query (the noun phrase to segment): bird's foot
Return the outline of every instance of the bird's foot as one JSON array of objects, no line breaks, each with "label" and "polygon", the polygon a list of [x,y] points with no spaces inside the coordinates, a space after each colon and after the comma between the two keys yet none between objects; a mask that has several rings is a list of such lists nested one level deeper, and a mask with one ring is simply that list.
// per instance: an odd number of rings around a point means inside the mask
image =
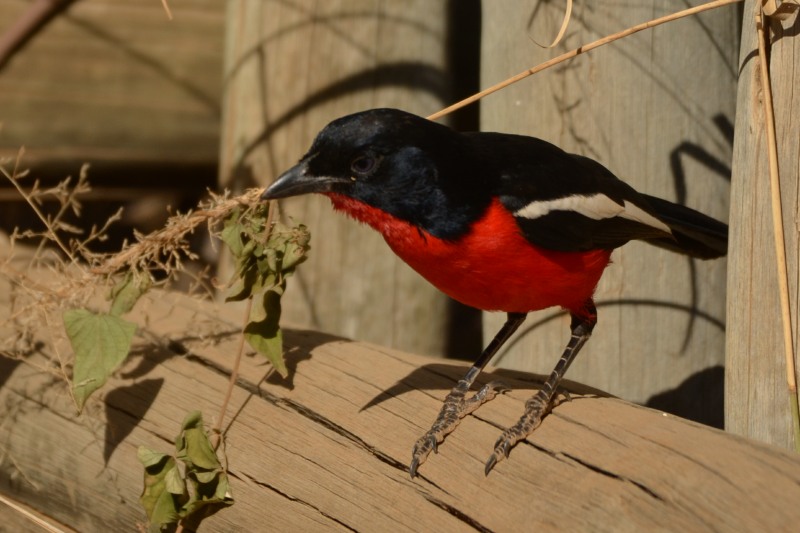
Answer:
[{"label": "bird's foot", "polygon": [[515,425],[503,431],[500,437],[496,442],[494,447],[494,451],[486,462],[485,469],[485,475],[488,475],[495,465],[509,455],[510,451],[519,441],[524,439],[534,431],[541,423],[544,417],[552,407],[552,398],[542,391],[541,391],[526,401],[524,414]]},{"label": "bird's foot", "polygon": [[409,470],[411,477],[414,478],[420,465],[424,463],[431,451],[437,452],[438,444],[442,442],[447,435],[453,432],[460,422],[462,418],[476,410],[482,404],[492,399],[498,394],[508,389],[501,381],[494,381],[485,385],[476,393],[468,398],[467,394],[471,385],[469,381],[462,378],[446,397],[439,414],[428,432],[418,439],[413,447],[412,458]]}]

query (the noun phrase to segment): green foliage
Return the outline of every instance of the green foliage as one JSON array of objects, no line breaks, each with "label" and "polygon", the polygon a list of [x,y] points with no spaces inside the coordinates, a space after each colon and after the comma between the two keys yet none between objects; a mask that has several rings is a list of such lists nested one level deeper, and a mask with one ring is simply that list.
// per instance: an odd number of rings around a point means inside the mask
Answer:
[{"label": "green foliage", "polygon": [[296,267],[307,258],[310,236],[305,226],[301,224],[291,227],[278,222],[270,223],[268,219],[268,204],[262,204],[243,215],[236,210],[226,222],[220,236],[232,252],[236,266],[227,301],[239,301],[252,298],[252,305],[249,321],[244,330],[246,340],[258,352],[264,355],[281,375],[286,377],[287,371],[283,358],[283,345],[279,322],[281,311],[280,299],[285,290],[287,278],[292,275]]},{"label": "green foliage", "polygon": [[149,275],[144,274],[134,271],[128,271],[121,281],[112,289],[111,294],[112,303],[109,313],[114,316],[120,316],[130,311],[142,295],[146,293],[152,285],[152,281]]},{"label": "green foliage", "polygon": [[182,425],[182,429],[175,441],[175,456],[154,451],[141,445],[138,450],[138,458],[145,468],[144,481],[144,489],[140,501],[146,512],[153,532],[161,531],[165,527],[189,516],[210,505],[231,505],[233,501],[226,472],[218,458],[203,426],[202,414],[197,410],[188,414]]},{"label": "green foliage", "polygon": [[72,389],[79,413],[89,396],[102,386],[128,355],[137,324],[121,319],[121,315],[130,311],[138,300],[150,287],[151,281],[149,275],[133,272],[129,272],[111,291],[111,304],[109,313],[96,313],[83,309],[66,310],[62,315],[63,322],[75,356],[72,380]]},{"label": "green foliage", "polygon": [[[109,227],[121,218],[121,210],[81,239],[68,237],[81,234],[79,229],[63,220],[69,213],[80,215],[80,195],[90,192],[85,165],[75,186],[68,177],[55,187],[41,190],[37,181],[27,191],[19,182],[28,172],[17,170],[18,159],[13,170],[6,170],[0,160],[0,174],[10,180],[44,225],[47,231],[14,230],[10,244],[29,239],[40,241],[30,266],[42,264],[40,253],[49,241],[61,251],[61,257],[46,261],[58,274],[58,283],[32,283],[25,273],[11,269],[13,286],[23,287],[31,302],[24,302],[9,320],[13,334],[0,345],[0,351],[23,354],[33,352],[33,320],[59,311],[74,354],[70,384],[78,411],[82,411],[89,397],[105,384],[129,354],[137,325],[122,318],[154,284],[151,272],[161,272],[162,285],[183,271],[182,258],[197,259],[185,237],[205,225],[214,236],[222,220],[226,221],[220,237],[231,249],[238,265],[229,300],[253,299],[244,335],[254,348],[267,356],[281,374],[287,375],[282,358],[282,338],[278,323],[281,310],[280,299],[286,287],[286,279],[307,256],[309,235],[304,226],[291,227],[270,223],[269,206],[261,200],[262,190],[253,188],[241,196],[213,195],[195,211],[172,216],[164,227],[147,235],[136,235],[136,240],[118,253],[107,256],[90,251],[90,244],[105,239]],[[141,447],[137,453],[145,469],[145,484],[141,501],[156,531],[212,504],[230,505],[228,478],[204,430],[200,412],[195,412],[186,417],[173,456]],[[97,312],[75,307],[71,302],[86,302],[92,298],[98,286],[103,286],[113,277],[117,282],[111,291],[108,312]],[[39,208],[44,199],[58,201],[60,208],[55,216],[45,215]],[[236,376],[239,360],[238,356],[232,372]],[[69,284],[65,290],[62,274]],[[224,414],[228,399],[220,411]]]},{"label": "green foliage", "polygon": [[245,339],[259,353],[264,354],[281,376],[286,377],[288,373],[283,357],[283,346],[282,333],[279,327],[279,321],[281,314],[281,294],[278,290],[282,287],[277,287],[264,291],[262,295],[255,296],[251,310],[250,319],[244,330]]},{"label": "green foliage", "polygon": [[65,328],[75,354],[72,383],[72,390],[80,413],[88,397],[96,390],[104,385],[110,375],[122,362],[129,353],[136,325],[119,317],[108,314],[96,314],[84,309],[64,311],[63,318]]}]

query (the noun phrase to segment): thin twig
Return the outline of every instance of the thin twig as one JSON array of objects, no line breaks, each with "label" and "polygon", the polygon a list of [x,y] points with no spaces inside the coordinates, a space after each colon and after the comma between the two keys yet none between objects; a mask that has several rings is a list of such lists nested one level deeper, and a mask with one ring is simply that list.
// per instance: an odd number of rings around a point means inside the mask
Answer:
[{"label": "thin twig", "polygon": [[[243,317],[242,328],[237,349],[236,357],[232,368],[228,386],[216,421],[212,431],[212,445],[216,451],[220,443],[223,423],[232,394],[234,388],[238,377],[240,365],[244,350],[245,336],[245,328],[249,322],[253,303],[252,295],[248,298]],[[272,222],[275,216],[276,206],[276,202],[272,201],[268,206],[266,220],[267,233],[264,240],[268,240],[272,229]]]},{"label": "thin twig", "polygon": [[52,19],[60,12],[67,8],[75,0],[34,0],[33,2],[29,2],[26,9],[18,19],[10,25],[0,37],[0,68],[6,64],[14,54]]},{"label": "thin twig", "polygon": [[2,172],[32,209],[40,220],[47,228],[52,239],[61,249],[70,260],[72,264],[77,264],[75,257],[68,248],[61,240],[56,233],[50,222],[47,218],[41,211],[31,197],[22,187],[16,178],[18,174],[18,165],[22,154],[21,150],[11,174],[8,174],[4,169],[0,168]]},{"label": "thin twig", "polygon": [[60,529],[36,515],[12,500],[0,493],[0,502],[23,516],[35,524],[43,530],[52,533],[64,533],[64,530]]},{"label": "thin twig", "polygon": [[773,229],[776,263],[778,271],[779,295],[781,309],[786,375],[793,421],[795,450],[800,452],[800,404],[798,400],[789,293],[789,287],[781,197],[780,178],[773,104],[766,50],[766,42],[769,37],[769,27],[765,23],[760,4],[755,13],[756,32],[758,37],[759,59],[767,141]]},{"label": "thin twig", "polygon": [[168,20],[173,20],[173,16],[169,6],[167,0],[162,0],[162,5],[166,13]]},{"label": "thin twig", "polygon": [[477,101],[484,97],[507,87],[539,72],[594,49],[645,30],[682,18],[727,5],[744,1],[745,0],[717,0],[662,17],[637,25],[622,31],[602,38],[572,50],[522,72],[454,104],[427,117],[430,120],[435,120]]},{"label": "thin twig", "polygon": [[76,409],[80,411],[79,405],[74,393],[71,380],[69,379],[64,358],[62,356],[58,348],[58,344],[53,335],[54,329],[49,319],[47,311],[42,312],[47,327],[46,330],[50,339],[52,347],[56,354],[60,367],[64,381],[67,385],[67,390],[71,398]]},{"label": "thin twig", "polygon": [[204,223],[224,218],[237,208],[243,205],[251,205],[257,201],[264,189],[254,188],[248,190],[243,194],[234,198],[225,199],[213,207],[193,212],[182,218],[176,218],[174,222],[162,229],[149,234],[111,257],[102,264],[92,269],[92,273],[106,275],[112,274],[124,268],[134,265],[144,257],[157,253],[162,249],[162,244],[174,242]]},{"label": "thin twig", "polygon": [[245,337],[245,329],[248,324],[253,302],[252,295],[247,301],[243,315],[243,322],[238,344],[235,358],[229,379],[229,383],[216,420],[212,430],[211,443],[213,448],[216,450],[221,442],[222,426],[232,394],[238,379],[240,365],[244,351]]}]

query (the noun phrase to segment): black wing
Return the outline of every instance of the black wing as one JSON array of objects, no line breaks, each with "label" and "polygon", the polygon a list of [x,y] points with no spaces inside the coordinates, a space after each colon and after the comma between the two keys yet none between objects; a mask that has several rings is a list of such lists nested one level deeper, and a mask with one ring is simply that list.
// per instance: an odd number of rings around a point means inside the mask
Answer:
[{"label": "black wing", "polygon": [[724,255],[727,244],[727,226],[694,210],[657,198],[640,194],[594,160],[568,153],[545,141],[529,137],[491,133],[470,134],[482,156],[494,161],[490,168],[504,169],[496,179],[496,192],[502,204],[513,213],[524,236],[535,245],[556,251],[581,251],[616,248],[631,240],[646,240],[660,246],[697,257],[708,258]]}]

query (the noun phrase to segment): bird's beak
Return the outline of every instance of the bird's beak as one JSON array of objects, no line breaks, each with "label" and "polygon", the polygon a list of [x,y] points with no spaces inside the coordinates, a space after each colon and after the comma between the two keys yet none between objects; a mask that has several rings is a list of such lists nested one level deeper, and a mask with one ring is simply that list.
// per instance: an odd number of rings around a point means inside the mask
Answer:
[{"label": "bird's beak", "polygon": [[283,198],[311,193],[320,193],[331,192],[335,184],[349,183],[349,180],[335,177],[319,176],[314,176],[309,173],[306,161],[302,161],[282,174],[276,181],[272,183],[262,195],[261,199],[266,200]]}]

